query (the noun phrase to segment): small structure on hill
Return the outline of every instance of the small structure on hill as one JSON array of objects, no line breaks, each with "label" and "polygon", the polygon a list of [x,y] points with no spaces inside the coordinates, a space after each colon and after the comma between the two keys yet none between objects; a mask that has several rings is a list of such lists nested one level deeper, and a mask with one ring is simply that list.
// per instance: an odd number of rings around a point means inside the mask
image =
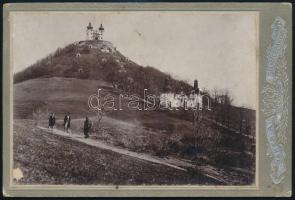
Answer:
[{"label": "small structure on hill", "polygon": [[80,67],[78,71],[80,72],[78,73],[83,73],[84,71],[82,67]]},{"label": "small structure on hill", "polygon": [[86,29],[86,40],[103,40],[103,38],[104,28],[102,24],[99,25],[101,26],[97,29],[94,29],[90,21]]},{"label": "small structure on hill", "polygon": [[181,92],[178,94],[176,94],[170,91],[166,91],[166,92],[161,94],[160,97],[160,105],[165,108],[171,109],[172,108],[183,108],[187,109],[192,108],[197,108],[202,109],[203,107],[203,101],[204,93],[203,95],[198,87],[198,82],[196,79],[194,82],[194,88],[189,95],[187,95],[183,92]]}]

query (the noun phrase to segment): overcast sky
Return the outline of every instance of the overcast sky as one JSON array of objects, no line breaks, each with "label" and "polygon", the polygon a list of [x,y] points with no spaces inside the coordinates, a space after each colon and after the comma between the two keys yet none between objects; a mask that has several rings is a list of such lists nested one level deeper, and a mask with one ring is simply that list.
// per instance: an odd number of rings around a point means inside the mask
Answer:
[{"label": "overcast sky", "polygon": [[140,65],[147,66],[152,66],[162,71],[170,73],[173,77],[183,80],[187,80],[192,84],[194,79],[198,79],[200,88],[204,87],[210,90],[214,88],[221,89],[229,89],[234,99],[234,104],[256,108],[257,53],[258,44],[257,39],[258,34],[257,25],[258,21],[256,13],[244,12],[151,12],[112,12],[68,13],[14,12],[12,18],[13,71],[17,73],[57,49],[73,42],[86,39],[86,27],[90,21],[96,29],[102,22],[105,28],[104,39],[113,43],[121,53]]}]

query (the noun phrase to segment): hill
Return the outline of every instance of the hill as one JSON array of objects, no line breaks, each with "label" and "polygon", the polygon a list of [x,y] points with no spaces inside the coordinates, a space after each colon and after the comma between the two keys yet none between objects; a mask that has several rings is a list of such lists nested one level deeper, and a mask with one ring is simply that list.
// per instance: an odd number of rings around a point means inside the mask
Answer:
[{"label": "hill", "polygon": [[143,67],[133,62],[119,52],[113,44],[107,41],[99,41],[89,40],[87,41],[82,41],[71,44],[63,48],[59,48],[53,53],[35,63],[24,70],[15,74],[14,77],[14,83],[18,83],[35,78],[61,77],[96,80],[102,80],[110,83],[126,92],[142,94],[143,89],[147,89],[152,93],[157,95],[165,91],[169,87],[172,91],[177,92],[183,91],[188,92],[192,91],[192,86],[185,82],[173,79],[171,76],[152,67]]},{"label": "hill", "polygon": [[[95,113],[89,111],[88,104],[88,96],[97,93],[97,89],[101,88],[102,96],[106,94],[133,93],[143,94],[143,89],[148,89],[150,93],[157,94],[163,92],[168,88],[175,92],[183,91],[188,92],[193,88],[189,84],[174,79],[170,76],[152,67],[143,67],[131,61],[125,57],[110,43],[106,41],[82,41],[67,46],[41,60],[14,76],[13,98],[14,126],[14,147],[16,151],[14,161],[26,169],[27,163],[30,164],[27,170],[28,177],[36,178],[34,170],[49,178],[43,182],[47,184],[50,177],[62,183],[112,183],[117,182],[121,184],[146,183],[162,183],[165,178],[171,183],[197,183],[201,182],[211,184],[209,180],[200,181],[199,174],[176,174],[172,181],[162,174],[156,181],[146,180],[145,174],[139,181],[128,181],[130,177],[126,176],[119,180],[112,174],[117,173],[112,169],[104,170],[112,175],[109,182],[100,179],[101,174],[94,171],[85,174],[86,179],[79,177],[72,181],[63,175],[69,173],[75,177],[77,168],[69,169],[64,162],[80,157],[86,153],[85,163],[91,162],[91,155],[98,151],[80,144],[74,144],[36,129],[38,123],[46,128],[49,112],[54,112],[56,116],[56,129],[63,131],[63,116],[70,111],[72,116],[71,131],[78,133],[83,137],[82,127],[86,114],[96,123]],[[220,103],[216,103],[214,112],[204,112],[204,119],[197,135],[193,130],[192,113],[183,111],[179,112],[160,111],[144,111],[140,112],[131,110],[108,112],[102,119],[98,129],[95,123],[91,132],[91,138],[112,145],[132,151],[167,158],[174,158],[189,160],[194,166],[199,166],[212,177],[226,177],[228,184],[252,184],[255,176],[255,140],[244,136],[243,126],[233,127],[245,116],[249,115],[242,109],[223,107]],[[62,158],[59,163],[49,163],[45,160],[40,163],[30,163],[43,149],[42,155],[52,155],[52,161]],[[138,170],[129,165],[133,160],[125,160],[121,163],[128,163],[121,170],[131,170],[140,175],[135,177],[140,179],[141,167],[146,163],[138,162]],[[64,150],[64,145],[77,150],[72,157],[63,154]],[[109,157],[110,166],[113,159],[118,160],[116,156],[104,151],[98,152]],[[33,154],[28,155],[23,153],[23,148],[32,149]],[[54,151],[63,153],[52,153],[52,144],[59,144]],[[165,173],[165,169],[161,167],[158,174]],[[146,170],[154,171],[153,166],[148,166]],[[53,174],[59,169],[64,171],[60,174]],[[42,115],[34,115],[39,109]],[[169,177],[173,177],[175,172],[172,170]],[[231,130],[240,128],[240,133]],[[249,117],[254,123],[256,118]],[[94,179],[89,180],[94,172]],[[180,177],[184,177],[191,181],[184,180]],[[50,173],[42,171],[46,168]],[[40,184],[40,180],[33,180]],[[227,112],[226,116],[220,115]],[[47,141],[53,141],[47,145]],[[100,161],[94,164],[100,165]],[[92,168],[91,164],[86,166]],[[43,147],[43,142],[47,147]]]}]

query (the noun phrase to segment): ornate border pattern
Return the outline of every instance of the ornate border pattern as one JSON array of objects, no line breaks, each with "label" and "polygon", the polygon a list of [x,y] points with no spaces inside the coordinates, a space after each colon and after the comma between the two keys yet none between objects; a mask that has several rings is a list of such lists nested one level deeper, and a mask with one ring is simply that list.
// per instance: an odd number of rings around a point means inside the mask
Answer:
[{"label": "ornate border pattern", "polygon": [[266,51],[266,77],[262,93],[263,97],[262,101],[263,105],[262,111],[265,116],[265,122],[266,136],[268,148],[267,155],[272,158],[271,165],[271,176],[273,183],[278,184],[285,178],[286,166],[286,155],[284,147],[287,141],[286,135],[288,120],[288,103],[289,105],[288,87],[287,64],[285,54],[285,50],[287,46],[287,32],[286,23],[284,19],[280,17],[276,17],[271,26],[272,31],[271,42]]}]

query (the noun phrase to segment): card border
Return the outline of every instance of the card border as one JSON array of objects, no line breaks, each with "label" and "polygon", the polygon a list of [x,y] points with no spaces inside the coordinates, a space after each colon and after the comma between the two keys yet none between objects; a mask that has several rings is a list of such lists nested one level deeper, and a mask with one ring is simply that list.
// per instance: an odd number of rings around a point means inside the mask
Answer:
[{"label": "card border", "polygon": [[[291,158],[287,164],[287,174],[284,181],[280,184],[273,184],[269,176],[270,160],[266,155],[266,143],[263,114],[261,111],[262,104],[261,103],[262,96],[260,92],[264,84],[263,80],[265,76],[265,60],[264,58],[266,49],[271,40],[271,32],[270,25],[276,16],[280,16],[286,20],[288,31],[288,43],[291,44],[292,27],[291,14],[292,6],[288,3],[204,3],[33,3],[19,3],[17,4],[4,4],[3,57],[3,123],[4,127],[3,136],[3,160],[10,160],[12,157],[11,133],[12,127],[12,84],[12,74],[9,67],[11,59],[9,13],[19,11],[56,11],[60,12],[83,11],[179,11],[252,11],[259,12],[259,54],[258,91],[257,95],[259,102],[257,112],[257,133],[260,134],[256,138],[256,150],[260,149],[256,155],[256,175],[257,187],[241,186],[221,186],[222,188],[214,186],[159,186],[128,186],[119,186],[119,188],[114,186],[75,186],[71,185],[63,186],[33,186],[12,186],[10,181],[11,163],[3,162],[3,193],[7,196],[291,196]],[[292,72],[291,49],[291,45],[288,45],[285,53],[288,67],[287,70]],[[291,113],[289,118],[287,137],[291,142]],[[287,142],[286,151],[289,158],[291,157],[291,144]],[[288,89],[291,97],[291,83]],[[291,73],[289,73],[289,79],[292,83]],[[289,106],[291,111],[291,104]]]}]

